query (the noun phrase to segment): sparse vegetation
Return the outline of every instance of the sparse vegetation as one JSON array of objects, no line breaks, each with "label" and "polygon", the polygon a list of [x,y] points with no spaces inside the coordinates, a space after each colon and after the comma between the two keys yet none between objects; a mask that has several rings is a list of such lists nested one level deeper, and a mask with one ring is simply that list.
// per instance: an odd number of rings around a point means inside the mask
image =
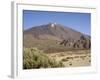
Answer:
[{"label": "sparse vegetation", "polygon": [[67,58],[63,58],[61,61],[65,62],[69,60]]},{"label": "sparse vegetation", "polygon": [[91,56],[90,52],[92,51],[88,50],[72,50],[70,51],[62,52],[56,53],[46,54],[50,57],[56,58],[54,59],[57,61],[61,61],[65,67],[71,67],[84,66],[89,66],[91,63],[91,57],[88,56]]},{"label": "sparse vegetation", "polygon": [[[75,30],[62,25],[56,24],[54,24],[50,23],[50,24],[41,25],[39,26],[35,26],[31,28],[24,30],[23,35],[23,47],[25,47],[23,51],[23,68],[26,69],[30,69],[47,68],[65,67],[86,66],[90,65],[91,61],[91,50],[90,52],[91,46],[91,36],[87,35],[84,34],[80,32]],[[53,25],[53,28],[52,26]]]},{"label": "sparse vegetation", "polygon": [[70,62],[69,65],[72,66],[72,62]]},{"label": "sparse vegetation", "polygon": [[58,62],[54,59],[49,58],[49,57],[40,50],[39,50],[36,48],[24,48],[23,59],[23,67],[24,69],[28,69],[41,68],[49,68],[53,67],[52,68],[59,67],[63,67],[65,66],[61,63],[63,62]]}]

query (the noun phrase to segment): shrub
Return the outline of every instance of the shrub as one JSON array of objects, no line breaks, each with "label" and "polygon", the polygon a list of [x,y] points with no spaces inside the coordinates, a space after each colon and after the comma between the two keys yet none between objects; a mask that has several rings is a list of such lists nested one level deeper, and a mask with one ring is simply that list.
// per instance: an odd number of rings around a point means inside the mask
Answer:
[{"label": "shrub", "polygon": [[63,58],[62,61],[65,62],[69,60],[67,58]]},{"label": "shrub", "polygon": [[23,59],[23,68],[26,69],[40,68],[48,68],[53,67],[51,68],[56,67],[63,67],[64,66],[62,62],[58,62],[54,59],[49,58],[45,53],[42,52],[44,51],[39,50],[36,48],[24,48]]}]

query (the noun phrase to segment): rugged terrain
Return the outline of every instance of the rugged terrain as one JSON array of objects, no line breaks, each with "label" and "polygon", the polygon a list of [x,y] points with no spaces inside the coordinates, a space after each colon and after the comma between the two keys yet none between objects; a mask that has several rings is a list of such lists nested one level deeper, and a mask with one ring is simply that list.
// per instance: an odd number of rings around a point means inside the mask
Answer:
[{"label": "rugged terrain", "polygon": [[79,32],[68,27],[66,27],[60,24],[52,23],[48,23],[50,24],[42,25],[30,28],[24,31],[24,47],[29,47],[27,48],[34,47],[38,47],[38,48],[43,50],[47,52],[48,52],[54,49],[54,51],[56,50],[60,51],[61,49],[61,51],[69,49],[90,49],[91,45],[90,36],[83,34]]},{"label": "rugged terrain", "polygon": [[33,48],[37,48],[37,49],[42,51],[47,56],[51,59],[55,59],[55,61],[59,63],[60,62],[66,67],[73,66],[71,67],[80,66],[89,66],[91,63],[91,56],[90,52],[91,44],[91,37],[88,35],[87,35],[75,30],[63,25],[55,23],[51,23],[47,24],[38,26],[34,26],[31,28],[24,30],[23,35],[23,42],[24,48],[27,48],[31,50]]}]

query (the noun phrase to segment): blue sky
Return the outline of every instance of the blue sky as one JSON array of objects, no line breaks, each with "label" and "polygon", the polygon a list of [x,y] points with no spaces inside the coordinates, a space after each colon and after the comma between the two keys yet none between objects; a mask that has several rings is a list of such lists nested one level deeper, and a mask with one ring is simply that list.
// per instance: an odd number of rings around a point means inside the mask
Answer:
[{"label": "blue sky", "polygon": [[68,12],[58,12],[44,11],[39,11],[27,10],[23,10],[23,25],[24,29],[26,29],[36,26],[44,24],[47,24],[51,22],[53,23],[55,22],[71,28],[83,33],[90,35],[91,31],[91,14],[89,13],[82,13]]}]

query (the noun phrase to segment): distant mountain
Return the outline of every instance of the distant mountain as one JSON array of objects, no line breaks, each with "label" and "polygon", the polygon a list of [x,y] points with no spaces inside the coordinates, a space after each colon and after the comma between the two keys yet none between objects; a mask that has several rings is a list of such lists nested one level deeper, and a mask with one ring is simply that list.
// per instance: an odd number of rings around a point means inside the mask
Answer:
[{"label": "distant mountain", "polygon": [[37,47],[44,50],[44,51],[56,49],[59,51],[61,50],[62,51],[68,49],[89,49],[91,46],[91,39],[90,41],[91,37],[88,35],[86,35],[80,32],[75,30],[68,27],[66,27],[60,24],[54,23],[51,23],[43,25],[33,27],[23,31],[25,32],[23,33],[24,37],[24,47]]}]

